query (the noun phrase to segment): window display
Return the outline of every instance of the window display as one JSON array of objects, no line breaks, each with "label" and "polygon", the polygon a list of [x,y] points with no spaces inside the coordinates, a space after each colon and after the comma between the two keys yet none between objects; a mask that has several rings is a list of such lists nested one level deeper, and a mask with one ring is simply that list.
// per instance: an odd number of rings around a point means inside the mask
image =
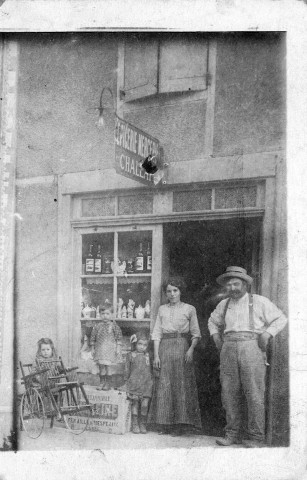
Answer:
[{"label": "window display", "polygon": [[152,230],[141,231],[117,231],[82,235],[82,269],[81,278],[82,286],[81,319],[100,319],[100,308],[106,304],[113,307],[114,316],[115,320],[130,321],[150,320],[151,313],[152,261]]}]

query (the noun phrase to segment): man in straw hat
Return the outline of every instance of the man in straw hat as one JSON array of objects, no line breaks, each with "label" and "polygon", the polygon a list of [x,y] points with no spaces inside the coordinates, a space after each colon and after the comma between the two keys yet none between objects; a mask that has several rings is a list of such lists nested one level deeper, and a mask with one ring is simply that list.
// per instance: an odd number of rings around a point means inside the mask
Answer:
[{"label": "man in straw hat", "polygon": [[[226,288],[228,298],[221,301],[212,313],[208,322],[208,327],[216,346],[220,352],[220,377],[222,389],[222,403],[226,413],[226,437],[216,440],[217,445],[226,446],[243,443],[248,448],[265,446],[265,397],[266,349],[270,338],[273,337],[285,327],[287,320],[283,313],[268,298],[254,294],[249,294],[248,290],[253,281],[244,268],[232,266],[227,268],[225,273],[217,277],[217,282]],[[242,400],[244,394],[247,405],[247,431],[248,439],[242,441],[242,419],[243,415]]]}]

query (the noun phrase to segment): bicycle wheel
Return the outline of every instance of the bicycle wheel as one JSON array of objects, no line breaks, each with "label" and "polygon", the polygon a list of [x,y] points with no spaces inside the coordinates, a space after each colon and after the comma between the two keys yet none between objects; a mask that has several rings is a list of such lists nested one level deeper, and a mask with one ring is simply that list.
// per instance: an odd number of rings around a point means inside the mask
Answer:
[{"label": "bicycle wheel", "polygon": [[60,404],[60,410],[67,429],[71,431],[72,434],[78,435],[82,433],[86,430],[91,412],[91,407],[85,404],[85,400],[83,397],[82,392],[79,386],[75,386],[62,392]]},{"label": "bicycle wheel", "polygon": [[20,406],[20,416],[23,428],[26,432],[29,437],[34,439],[39,437],[43,431],[45,418],[45,414],[44,405],[40,394],[35,388],[31,387],[22,395]]}]

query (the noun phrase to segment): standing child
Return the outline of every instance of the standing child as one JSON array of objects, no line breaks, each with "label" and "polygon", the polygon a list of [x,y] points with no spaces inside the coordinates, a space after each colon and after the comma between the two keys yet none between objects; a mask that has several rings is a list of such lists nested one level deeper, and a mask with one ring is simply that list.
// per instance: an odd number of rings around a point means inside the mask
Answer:
[{"label": "standing child", "polygon": [[[125,373],[126,389],[128,396],[131,400],[132,404],[132,429],[133,433],[142,433],[146,435],[147,431],[146,427],[149,402],[152,394],[153,382],[149,355],[147,351],[149,342],[147,335],[143,332],[138,332],[131,337],[132,348],[133,350],[127,354]],[[139,406],[140,408],[140,418],[139,415]]]},{"label": "standing child", "polygon": [[100,310],[100,315],[102,320],[100,324],[94,326],[92,332],[90,341],[93,357],[99,366],[100,385],[96,390],[110,390],[112,383],[111,367],[123,362],[122,357],[122,333],[120,328],[112,318],[112,307],[102,307]]}]

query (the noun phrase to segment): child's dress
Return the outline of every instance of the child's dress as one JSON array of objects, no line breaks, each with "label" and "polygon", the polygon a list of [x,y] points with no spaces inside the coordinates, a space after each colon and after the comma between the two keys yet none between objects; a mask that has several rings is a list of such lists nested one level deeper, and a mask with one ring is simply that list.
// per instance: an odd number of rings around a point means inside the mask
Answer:
[{"label": "child's dress", "polygon": [[[42,356],[39,354],[37,354],[32,364],[32,372],[34,372],[38,371],[42,369],[48,368],[48,362],[50,362],[58,360],[57,356],[53,355],[51,356],[53,357],[46,358]],[[49,370],[46,372],[42,373],[35,376],[35,380],[43,387],[44,387],[48,384],[51,386],[53,386],[52,382],[48,382],[48,378],[50,374]]]},{"label": "child's dress", "polygon": [[[54,355],[52,357],[46,358],[38,354],[37,354],[32,364],[32,372],[36,372],[41,369],[48,368],[48,362],[54,361],[58,360],[58,357]],[[50,370],[39,374],[34,377],[34,382],[37,382],[39,387],[44,389],[47,385],[51,388],[55,386],[56,382],[48,379],[50,375]],[[52,402],[48,395],[43,395],[43,402],[46,414],[52,412],[54,409]],[[57,393],[54,394],[55,399],[57,399]]]},{"label": "child's dress", "polygon": [[130,399],[141,399],[145,397],[151,398],[152,394],[153,382],[150,362],[148,353],[140,353],[136,352],[129,352],[126,357],[125,374],[125,379],[127,387],[127,394]]},{"label": "child's dress", "polygon": [[95,346],[95,350],[94,359],[98,364],[103,365],[114,365],[123,362],[121,349],[122,333],[120,327],[113,321],[111,320],[106,322],[102,321],[99,325],[94,325],[91,336],[90,344]]}]

